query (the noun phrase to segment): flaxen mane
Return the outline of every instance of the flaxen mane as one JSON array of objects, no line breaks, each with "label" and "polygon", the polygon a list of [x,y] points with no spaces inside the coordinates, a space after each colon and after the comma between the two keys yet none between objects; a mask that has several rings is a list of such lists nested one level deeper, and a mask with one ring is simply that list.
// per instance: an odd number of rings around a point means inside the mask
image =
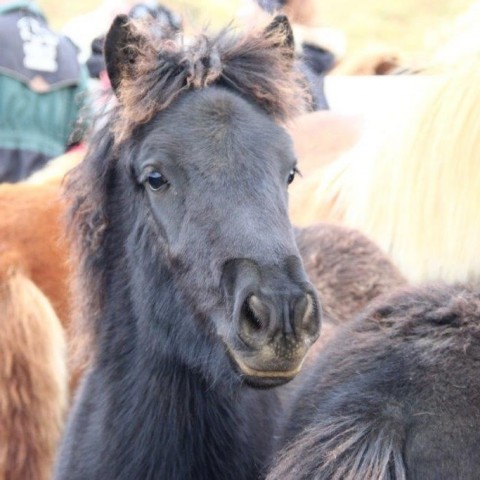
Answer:
[{"label": "flaxen mane", "polygon": [[292,211],[293,218],[307,223],[320,220],[340,222],[363,232],[384,250],[410,281],[438,280],[455,281],[478,279],[480,271],[478,213],[480,198],[480,171],[478,167],[480,126],[478,105],[480,101],[480,79],[476,61],[459,66],[452,72],[419,80],[431,82],[431,89],[422,101],[408,108],[397,118],[390,117],[386,133],[380,134],[381,129],[369,130],[357,146],[338,160],[313,174],[305,187],[299,194]]}]

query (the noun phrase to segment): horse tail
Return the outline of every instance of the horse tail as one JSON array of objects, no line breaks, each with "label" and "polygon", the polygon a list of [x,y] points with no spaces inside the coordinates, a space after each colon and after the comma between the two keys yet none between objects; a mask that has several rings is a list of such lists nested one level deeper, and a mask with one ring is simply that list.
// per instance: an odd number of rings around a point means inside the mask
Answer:
[{"label": "horse tail", "polygon": [[382,480],[406,480],[406,471],[402,455],[402,435],[394,423],[387,420],[360,418],[356,415],[346,416],[332,416],[317,423],[303,432],[281,452],[266,480],[357,480],[361,479]]},{"label": "horse tail", "polygon": [[51,477],[55,452],[60,436],[67,403],[67,376],[65,358],[65,343],[63,330],[59,320],[48,300],[29,278],[20,271],[10,268],[0,274],[0,463],[0,480],[23,480],[27,479],[46,480]]}]

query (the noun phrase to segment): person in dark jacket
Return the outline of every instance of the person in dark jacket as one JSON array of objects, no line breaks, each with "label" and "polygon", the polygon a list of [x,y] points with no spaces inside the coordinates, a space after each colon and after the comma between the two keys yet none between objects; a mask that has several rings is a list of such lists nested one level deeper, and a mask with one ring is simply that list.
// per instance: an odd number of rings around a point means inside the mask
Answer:
[{"label": "person in dark jacket", "polygon": [[34,2],[25,0],[7,1],[0,0],[0,182],[15,182],[23,179],[42,167],[49,159],[60,155],[80,139],[74,135],[79,117],[86,99],[88,72],[79,64],[77,48],[68,38],[57,34],[49,28],[46,18]]}]

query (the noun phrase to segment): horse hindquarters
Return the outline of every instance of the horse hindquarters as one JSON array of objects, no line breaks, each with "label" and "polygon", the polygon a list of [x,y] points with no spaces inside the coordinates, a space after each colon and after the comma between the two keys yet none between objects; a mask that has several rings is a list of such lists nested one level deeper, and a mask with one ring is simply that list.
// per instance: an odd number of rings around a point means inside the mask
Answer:
[{"label": "horse hindquarters", "polygon": [[5,480],[50,480],[56,448],[60,437],[67,400],[67,375],[65,365],[65,342],[60,322],[49,302],[43,294],[29,279],[19,272],[8,272],[0,285],[0,426],[0,479]]}]

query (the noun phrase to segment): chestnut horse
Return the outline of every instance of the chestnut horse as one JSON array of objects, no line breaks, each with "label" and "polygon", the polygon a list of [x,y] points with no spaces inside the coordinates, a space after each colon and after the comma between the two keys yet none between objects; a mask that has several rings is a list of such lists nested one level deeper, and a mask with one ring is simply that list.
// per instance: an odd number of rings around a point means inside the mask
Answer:
[{"label": "chestnut horse", "polygon": [[51,467],[60,435],[67,404],[67,376],[65,358],[65,340],[63,327],[69,320],[70,305],[66,285],[69,272],[66,244],[62,240],[61,214],[64,209],[57,184],[31,185],[26,182],[18,184],[0,184],[0,323],[2,330],[0,337],[0,461],[0,479],[16,480],[30,478],[44,480],[51,477]]}]

